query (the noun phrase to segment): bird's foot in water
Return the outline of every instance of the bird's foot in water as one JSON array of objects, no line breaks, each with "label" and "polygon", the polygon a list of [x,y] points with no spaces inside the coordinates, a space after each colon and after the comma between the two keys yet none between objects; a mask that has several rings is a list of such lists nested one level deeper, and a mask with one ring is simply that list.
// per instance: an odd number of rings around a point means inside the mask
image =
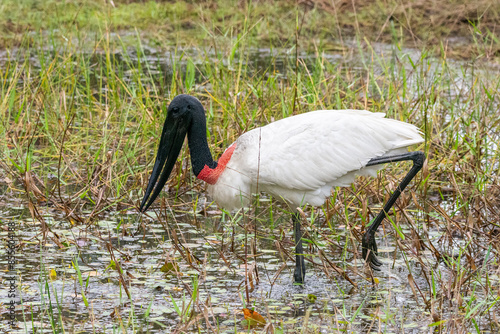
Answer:
[{"label": "bird's foot in water", "polygon": [[378,252],[377,245],[374,237],[374,233],[368,230],[364,235],[362,239],[362,254],[363,258],[370,266],[374,270],[379,271],[382,264],[377,258]]}]

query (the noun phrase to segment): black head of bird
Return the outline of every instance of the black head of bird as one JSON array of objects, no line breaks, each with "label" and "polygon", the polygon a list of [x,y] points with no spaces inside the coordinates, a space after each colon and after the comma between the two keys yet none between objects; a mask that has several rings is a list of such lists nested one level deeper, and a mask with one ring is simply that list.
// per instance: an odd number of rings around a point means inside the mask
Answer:
[{"label": "black head of bird", "polygon": [[175,97],[171,102],[167,110],[167,115],[162,132],[156,160],[153,169],[145,194],[141,203],[140,209],[142,212],[146,211],[159,195],[163,187],[168,179],[178,157],[186,136],[187,135],[192,158],[193,170],[196,176],[203,168],[205,163],[211,166],[216,164],[213,160],[206,141],[206,121],[204,108],[198,99],[189,95],[182,94]]}]

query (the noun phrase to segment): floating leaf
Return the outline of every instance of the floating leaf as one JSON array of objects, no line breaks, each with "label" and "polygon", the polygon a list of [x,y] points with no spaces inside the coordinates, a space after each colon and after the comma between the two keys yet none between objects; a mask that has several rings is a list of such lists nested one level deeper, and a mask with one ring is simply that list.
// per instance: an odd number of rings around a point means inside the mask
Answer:
[{"label": "floating leaf", "polygon": [[307,297],[308,301],[312,303],[313,303],[317,300],[317,296],[313,294],[308,294]]},{"label": "floating leaf", "polygon": [[57,278],[57,274],[55,270],[53,269],[52,268],[49,272],[49,276],[50,280],[56,280]]},{"label": "floating leaf", "polygon": [[179,270],[178,266],[176,263],[170,262],[165,262],[165,263],[160,269],[160,271],[166,274],[170,273],[170,272],[174,271],[174,272]]},{"label": "floating leaf", "polygon": [[376,277],[373,277],[373,281],[372,280],[372,278],[368,277],[364,279],[368,280],[366,281],[372,282],[375,284],[379,284],[380,280]]},{"label": "floating leaf", "polygon": [[246,308],[242,309],[242,310],[244,314],[244,318],[248,321],[248,325],[249,327],[258,326],[262,326],[266,324],[266,322],[265,318],[261,316],[258,312]]}]

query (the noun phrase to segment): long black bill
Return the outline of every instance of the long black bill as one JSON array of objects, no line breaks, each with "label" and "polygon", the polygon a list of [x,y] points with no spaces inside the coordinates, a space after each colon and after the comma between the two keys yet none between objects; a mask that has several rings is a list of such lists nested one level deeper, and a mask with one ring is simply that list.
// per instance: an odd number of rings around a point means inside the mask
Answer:
[{"label": "long black bill", "polygon": [[173,120],[167,117],[162,132],[159,148],[154,166],[144,197],[140,206],[140,211],[145,212],[155,200],[158,196],[169,177],[182,147],[187,131],[186,125],[179,119]]}]

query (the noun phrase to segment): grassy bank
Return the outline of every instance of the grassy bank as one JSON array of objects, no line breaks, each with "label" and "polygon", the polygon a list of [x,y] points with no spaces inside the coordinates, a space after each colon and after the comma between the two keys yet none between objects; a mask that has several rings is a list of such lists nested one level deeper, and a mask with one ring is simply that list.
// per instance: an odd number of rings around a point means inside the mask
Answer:
[{"label": "grassy bank", "polygon": [[[436,1],[424,0],[404,2],[398,1],[321,1],[201,1],[156,2],[150,1],[45,1],[23,0],[19,1],[3,1],[0,8],[0,45],[6,47],[20,45],[28,32],[34,43],[61,44],[72,38],[88,45],[99,40],[106,32],[128,35],[137,29],[143,37],[160,46],[188,45],[199,45],[210,40],[226,41],[245,31],[256,46],[262,43],[282,47],[294,40],[297,14],[300,20],[303,49],[310,49],[325,43],[327,48],[336,49],[343,39],[351,39],[356,36],[375,42],[400,42],[415,47],[444,45],[447,50],[456,57],[483,56],[498,57],[498,22],[500,18],[500,3],[491,0],[469,1]],[[244,28],[251,23],[251,29]]]}]

